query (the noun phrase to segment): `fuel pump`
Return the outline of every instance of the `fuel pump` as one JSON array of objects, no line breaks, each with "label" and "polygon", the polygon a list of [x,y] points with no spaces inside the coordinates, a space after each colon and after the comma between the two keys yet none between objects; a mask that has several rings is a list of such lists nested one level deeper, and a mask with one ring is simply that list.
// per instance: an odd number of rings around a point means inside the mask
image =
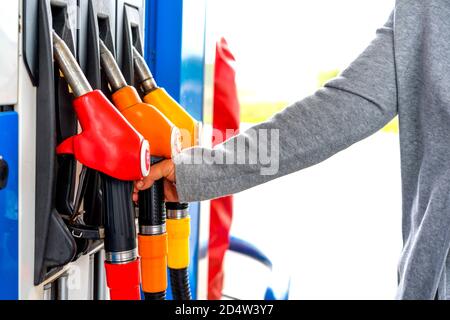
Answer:
[{"label": "fuel pump", "polygon": [[64,41],[53,31],[54,58],[57,62],[62,73],[75,97],[73,105],[81,127],[82,132],[63,141],[57,148],[57,154],[73,154],[76,160],[91,169],[101,172],[102,176],[102,187],[105,209],[105,219],[104,226],[106,259],[105,263],[107,282],[112,300],[123,300],[140,299],[140,283],[139,260],[137,253],[135,223],[131,197],[132,193],[132,181],[148,175],[150,168],[150,156],[149,144],[126,120],[114,107],[99,90],[93,90]]},{"label": "fuel pump", "polygon": [[[190,223],[189,208],[187,203],[166,202],[168,244],[168,264],[170,273],[171,285],[174,299],[179,300],[191,300],[191,293],[188,276]],[[165,115],[181,130],[182,142],[182,148],[188,148],[199,144],[201,124],[194,119],[162,88],[158,87],[156,82],[144,59],[134,47],[133,54],[135,73],[139,87],[143,95],[144,102],[153,105]]]},{"label": "fuel pump", "polygon": [[[135,128],[149,141],[152,146],[151,154],[153,164],[170,157],[181,150],[180,130],[173,125],[171,121],[153,106],[143,103],[135,87],[128,86],[112,54],[101,40],[100,42],[100,51],[102,67],[106,74],[113,92],[112,99],[116,107]],[[138,240],[141,263],[142,286],[146,300],[165,300],[167,284],[167,251],[168,243],[166,229],[166,216],[164,208],[164,199],[163,180],[155,182],[154,187],[139,193],[139,233]]]}]

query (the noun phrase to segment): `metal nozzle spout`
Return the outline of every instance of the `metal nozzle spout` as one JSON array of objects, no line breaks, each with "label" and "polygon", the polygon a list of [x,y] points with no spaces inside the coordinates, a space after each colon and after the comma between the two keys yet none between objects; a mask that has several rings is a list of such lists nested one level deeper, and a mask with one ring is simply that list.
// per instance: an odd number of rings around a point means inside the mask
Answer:
[{"label": "metal nozzle spout", "polygon": [[101,64],[104,71],[105,72],[112,89],[114,92],[128,85],[127,83],[114,57],[101,39],[100,42],[100,54]]},{"label": "metal nozzle spout", "polygon": [[137,49],[133,47],[133,53],[134,67],[139,84],[145,94],[149,93],[154,90],[158,88],[157,84],[155,80],[144,59],[137,50]]},{"label": "metal nozzle spout", "polygon": [[81,96],[92,91],[92,88],[82,71],[75,58],[66,44],[56,33],[57,32],[53,31],[53,39],[54,57],[63,73],[66,80],[72,89],[73,93],[77,97]]}]

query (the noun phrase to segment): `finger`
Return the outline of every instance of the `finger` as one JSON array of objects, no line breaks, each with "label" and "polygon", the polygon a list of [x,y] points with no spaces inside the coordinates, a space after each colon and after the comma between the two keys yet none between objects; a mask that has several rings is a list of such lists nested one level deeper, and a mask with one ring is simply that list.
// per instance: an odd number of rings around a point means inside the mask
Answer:
[{"label": "finger", "polygon": [[145,190],[153,186],[153,185],[155,181],[151,179],[147,179],[143,181],[142,182],[141,184],[137,184],[137,187],[139,191]]},{"label": "finger", "polygon": [[142,180],[143,181],[138,181],[136,184],[137,189],[142,190],[144,190],[150,187],[154,184],[154,182],[162,178],[166,177],[172,173],[170,168],[171,164],[171,160],[165,160],[153,165],[152,164],[149,175]]},{"label": "finger", "polygon": [[152,186],[156,180],[163,178],[163,171],[161,167],[160,163],[153,165],[150,170],[150,174],[141,181],[137,182],[135,187],[139,190],[144,190]]},{"label": "finger", "polygon": [[132,192],[138,192],[139,190],[137,186],[142,184],[143,179],[139,179],[141,180],[134,181],[134,185],[133,185],[134,187],[134,191]]},{"label": "finger", "polygon": [[138,193],[134,192],[136,193],[133,193],[132,198],[134,202],[137,202],[138,200]]},{"label": "finger", "polygon": [[168,160],[164,160],[164,161],[159,162],[151,166],[151,169],[149,174],[147,178],[155,181],[160,179],[166,176],[166,175]]},{"label": "finger", "polygon": [[164,193],[166,200],[166,201],[173,202],[178,202],[178,196],[176,188],[172,182],[167,180],[164,180]]}]

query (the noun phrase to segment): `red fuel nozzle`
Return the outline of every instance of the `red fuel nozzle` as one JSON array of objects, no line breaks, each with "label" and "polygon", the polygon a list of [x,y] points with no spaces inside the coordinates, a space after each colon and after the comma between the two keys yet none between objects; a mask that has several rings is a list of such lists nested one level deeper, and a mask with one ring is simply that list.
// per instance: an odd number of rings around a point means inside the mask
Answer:
[{"label": "red fuel nozzle", "polygon": [[150,168],[150,152],[148,143],[128,122],[114,107],[99,90],[92,90],[75,59],[66,45],[57,35],[53,32],[54,55],[64,76],[76,97],[73,103],[76,112],[82,129],[81,133],[65,140],[57,148],[57,154],[73,154],[78,161],[88,167],[106,174],[112,177],[122,180],[138,180],[148,175]]},{"label": "red fuel nozzle", "polygon": [[92,89],[66,44],[53,32],[54,55],[65,78],[76,97],[73,104],[83,132],[66,140],[57,147],[57,154],[73,154],[78,161],[86,166],[103,173],[101,177],[102,187],[102,197],[105,211],[104,220],[105,237],[104,242],[106,260],[105,265],[107,282],[112,300],[140,300],[140,283],[139,260],[137,255],[136,240],[135,220],[131,197],[133,188],[132,180],[137,180],[147,175],[150,169],[150,152],[148,143],[128,122],[105,97],[101,91]]}]

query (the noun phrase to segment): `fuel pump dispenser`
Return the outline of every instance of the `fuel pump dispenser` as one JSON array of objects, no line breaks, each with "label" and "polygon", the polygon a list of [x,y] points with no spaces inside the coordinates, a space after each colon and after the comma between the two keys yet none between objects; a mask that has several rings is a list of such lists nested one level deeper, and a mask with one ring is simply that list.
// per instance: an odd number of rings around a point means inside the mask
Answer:
[{"label": "fuel pump dispenser", "polygon": [[[180,131],[164,115],[153,106],[143,103],[135,87],[128,86],[112,54],[101,40],[100,47],[101,63],[109,81],[112,92],[112,99],[116,107],[138,131],[142,133],[152,146],[151,154],[153,164],[165,158],[170,158],[181,149]],[[168,243],[166,229],[166,214],[164,208],[164,199],[163,180],[156,182],[153,188],[139,193],[139,234],[138,239],[141,262],[142,286],[146,300],[165,300],[167,284],[167,251]]]},{"label": "fuel pump dispenser", "polygon": [[64,141],[57,147],[57,154],[73,154],[76,160],[91,169],[101,172],[102,178],[102,187],[105,212],[104,232],[105,236],[104,242],[106,254],[105,269],[111,299],[116,300],[132,299],[136,300],[140,299],[140,283],[139,260],[137,253],[135,223],[131,197],[132,193],[132,181],[147,176],[150,170],[149,143],[132,127],[99,90],[93,90],[64,41],[53,31],[54,57],[75,98],[73,105],[83,132]]},{"label": "fuel pump dispenser", "polygon": [[[168,250],[168,263],[170,274],[171,285],[173,296],[175,300],[191,300],[191,293],[188,274],[189,255],[190,218],[187,203],[182,203],[168,202],[165,204],[167,216]],[[153,105],[165,115],[181,130],[182,142],[182,148],[188,148],[199,144],[200,132],[201,128],[200,123],[196,121],[162,88],[158,87],[154,78],[144,59],[134,47],[133,55],[135,75],[138,80],[138,85],[143,97],[144,102]]]},{"label": "fuel pump dispenser", "polygon": [[[0,235],[0,298],[28,300],[86,300],[125,299],[174,299],[204,298],[207,255],[204,244],[207,239],[207,220],[199,217],[200,203],[185,204],[164,203],[164,181],[157,181],[151,189],[139,193],[139,202],[133,203],[133,182],[142,179],[150,169],[151,164],[171,157],[182,149],[198,144],[198,126],[191,116],[201,120],[204,107],[204,85],[205,1],[83,0],[20,0],[2,2],[2,12],[5,17],[0,24],[0,42],[2,50],[0,77],[3,91],[0,100]],[[107,73],[113,69],[102,65],[99,39],[111,51],[123,77],[117,82]],[[145,57],[157,79],[188,112],[179,106],[152,78],[148,69],[138,68],[133,48]]]}]

